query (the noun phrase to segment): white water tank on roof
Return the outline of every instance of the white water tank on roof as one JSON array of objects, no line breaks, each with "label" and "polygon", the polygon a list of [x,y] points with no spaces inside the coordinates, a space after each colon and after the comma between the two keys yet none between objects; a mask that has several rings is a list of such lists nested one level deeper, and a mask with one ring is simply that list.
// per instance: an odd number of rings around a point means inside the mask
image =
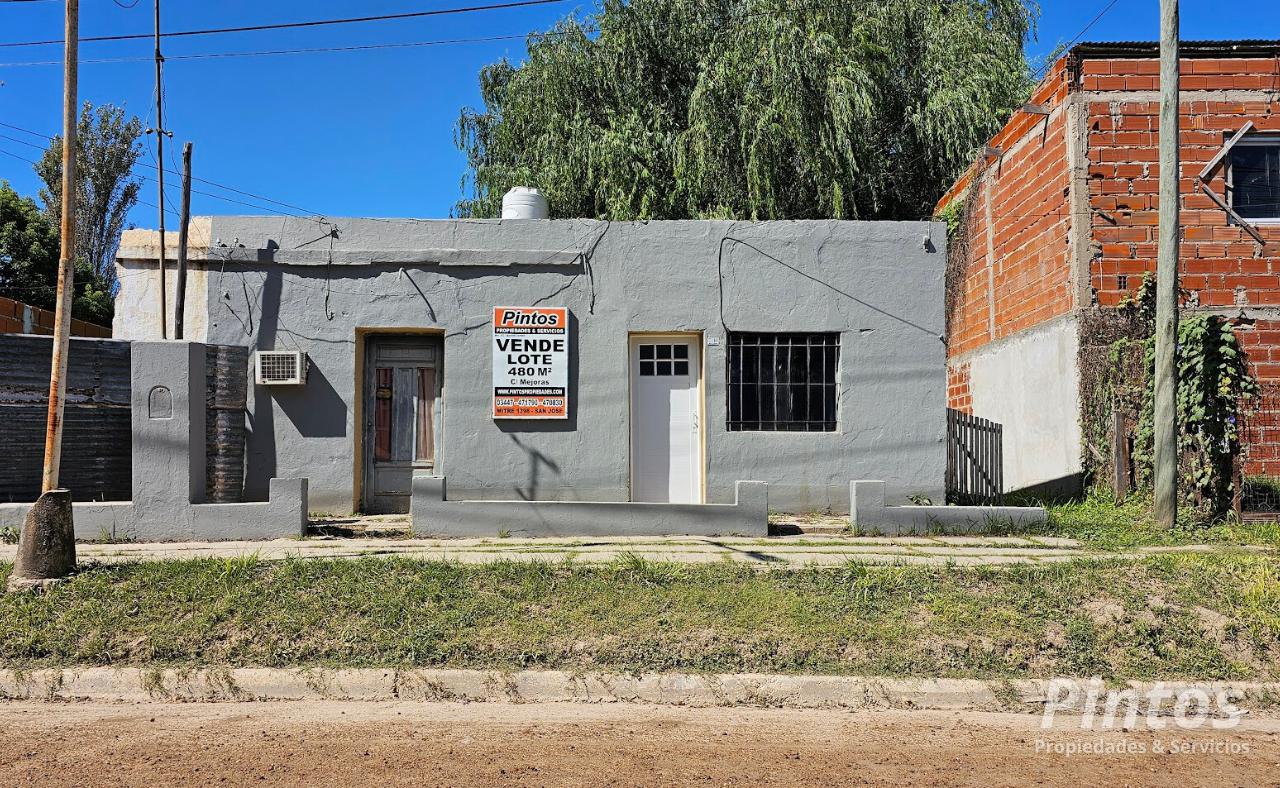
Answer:
[{"label": "white water tank on roof", "polygon": [[548,203],[546,199],[537,188],[518,186],[509,190],[504,196],[502,206],[502,219],[547,219],[549,215]]}]

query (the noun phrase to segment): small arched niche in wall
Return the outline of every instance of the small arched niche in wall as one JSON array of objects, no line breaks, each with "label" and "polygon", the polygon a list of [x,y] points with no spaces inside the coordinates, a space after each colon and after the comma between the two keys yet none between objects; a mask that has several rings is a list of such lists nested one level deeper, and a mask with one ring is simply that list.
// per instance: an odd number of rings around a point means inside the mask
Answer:
[{"label": "small arched niche in wall", "polygon": [[155,386],[150,391],[148,397],[148,419],[172,419],[172,395],[170,389],[164,386]]}]

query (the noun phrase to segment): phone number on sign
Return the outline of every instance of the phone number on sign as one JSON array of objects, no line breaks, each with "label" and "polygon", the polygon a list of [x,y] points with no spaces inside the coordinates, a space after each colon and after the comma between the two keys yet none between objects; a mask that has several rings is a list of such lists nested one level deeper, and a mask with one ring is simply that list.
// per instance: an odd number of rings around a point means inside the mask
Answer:
[{"label": "phone number on sign", "polygon": [[566,402],[562,399],[500,399],[496,399],[496,407],[500,408],[509,407],[533,407],[562,408]]}]

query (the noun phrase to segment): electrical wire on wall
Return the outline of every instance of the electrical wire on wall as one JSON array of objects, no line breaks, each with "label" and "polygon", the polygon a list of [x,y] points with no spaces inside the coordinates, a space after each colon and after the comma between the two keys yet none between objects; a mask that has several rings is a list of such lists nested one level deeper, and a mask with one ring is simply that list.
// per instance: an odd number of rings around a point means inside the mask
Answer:
[{"label": "electrical wire on wall", "polygon": [[765,258],[858,304],[890,319],[926,334],[941,341],[945,341],[945,335],[918,324],[880,308],[800,269],[763,250],[749,241],[725,234],[720,241],[717,257],[717,275],[719,314],[720,323],[727,336],[730,331],[726,321],[724,301],[725,297],[723,276],[725,250],[728,244],[733,243],[749,248]]}]

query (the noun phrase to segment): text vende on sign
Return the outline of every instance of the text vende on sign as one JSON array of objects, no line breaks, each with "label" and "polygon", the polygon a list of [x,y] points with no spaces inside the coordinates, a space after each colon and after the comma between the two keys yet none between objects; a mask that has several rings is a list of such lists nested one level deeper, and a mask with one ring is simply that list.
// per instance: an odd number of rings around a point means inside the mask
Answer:
[{"label": "text vende on sign", "polygon": [[568,371],[569,335],[567,307],[519,307],[497,306],[493,313],[493,418],[560,419],[568,418]]}]

